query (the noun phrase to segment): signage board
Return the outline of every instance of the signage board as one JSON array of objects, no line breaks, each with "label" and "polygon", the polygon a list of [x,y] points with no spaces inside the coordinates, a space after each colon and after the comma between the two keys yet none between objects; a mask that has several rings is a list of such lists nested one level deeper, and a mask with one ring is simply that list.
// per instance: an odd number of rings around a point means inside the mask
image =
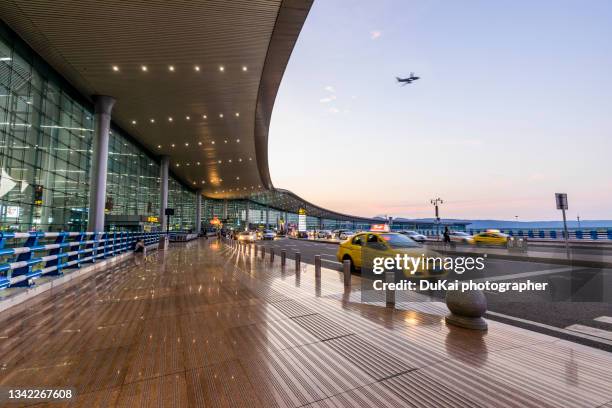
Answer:
[{"label": "signage board", "polygon": [[567,194],[565,193],[555,193],[556,203],[557,209],[560,210],[566,210],[568,209],[568,205]]},{"label": "signage board", "polygon": [[370,228],[370,231],[375,232],[389,232],[389,225],[387,224],[372,224]]},{"label": "signage board", "polygon": [[9,218],[19,218],[21,213],[21,208],[18,206],[5,206],[6,212],[6,217]]},{"label": "signage board", "polygon": [[303,207],[298,210],[298,230],[299,232],[303,232],[307,231],[307,226],[306,211]]}]

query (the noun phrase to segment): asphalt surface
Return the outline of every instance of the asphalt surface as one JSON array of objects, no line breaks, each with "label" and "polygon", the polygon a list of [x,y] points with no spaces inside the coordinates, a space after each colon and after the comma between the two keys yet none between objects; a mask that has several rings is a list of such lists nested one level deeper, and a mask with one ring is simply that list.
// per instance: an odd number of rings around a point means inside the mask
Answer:
[{"label": "asphalt surface", "polygon": [[[612,322],[595,320],[602,317],[609,317],[612,321],[612,269],[564,266],[564,265],[486,258],[484,271],[450,275],[446,279],[453,280],[485,279],[500,282],[523,282],[527,280],[549,283],[549,290],[542,292],[485,292],[488,304],[488,310],[503,315],[488,317],[560,337],[612,351],[609,345],[598,345],[591,341],[550,331],[538,324],[564,329],[577,324],[600,330],[597,336],[612,336]],[[288,258],[293,259],[295,252],[300,252],[302,262],[313,264],[315,255],[321,255],[322,266],[331,269],[341,270],[342,264],[335,259],[338,245],[334,244],[281,238],[271,241],[258,241],[257,244],[275,248],[276,254],[285,249]],[[423,292],[438,300],[444,299],[445,291],[429,291]],[[529,322],[518,321],[511,318],[523,319]]]}]

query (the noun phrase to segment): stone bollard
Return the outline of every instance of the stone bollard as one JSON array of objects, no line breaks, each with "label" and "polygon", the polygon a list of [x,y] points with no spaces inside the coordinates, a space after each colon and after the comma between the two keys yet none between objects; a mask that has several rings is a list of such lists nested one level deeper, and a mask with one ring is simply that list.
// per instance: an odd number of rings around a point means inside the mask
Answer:
[{"label": "stone bollard", "polygon": [[445,321],[449,324],[465,328],[477,330],[487,330],[488,326],[486,320],[482,317],[485,313],[487,309],[487,303],[486,298],[483,292],[479,290],[470,290],[466,291],[456,290],[449,290],[446,294],[446,304],[451,313],[445,317]]},{"label": "stone bollard", "polygon": [[315,255],[314,259],[315,271],[315,277],[316,279],[320,279],[321,277],[321,255]]},{"label": "stone bollard", "polygon": [[273,263],[274,261],[275,253],[273,248],[270,248],[270,262]]},{"label": "stone bollard", "polygon": [[301,269],[301,254],[300,252],[296,252],[295,255],[295,271],[299,273]]},{"label": "stone bollard", "polygon": [[281,266],[283,266],[284,267],[286,263],[286,250],[281,250]]},{"label": "stone bollard", "polygon": [[[387,287],[385,292],[386,302],[386,307],[390,308],[394,308],[395,307],[396,299],[396,295],[395,290],[391,290]],[[385,274],[385,283],[388,283],[395,282],[395,275],[394,271],[386,271]]]},{"label": "stone bollard", "polygon": [[344,287],[350,287],[351,285],[351,261],[349,260],[344,260],[343,263]]}]

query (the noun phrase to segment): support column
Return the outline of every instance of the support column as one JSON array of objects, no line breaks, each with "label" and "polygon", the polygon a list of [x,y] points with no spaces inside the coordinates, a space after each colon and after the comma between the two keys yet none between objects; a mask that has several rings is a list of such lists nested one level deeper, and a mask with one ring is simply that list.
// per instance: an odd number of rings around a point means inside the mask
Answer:
[{"label": "support column", "polygon": [[168,189],[169,167],[169,156],[161,156],[160,169],[160,222],[162,231],[165,232],[167,228],[167,219],[165,214],[165,210],[168,206]]},{"label": "support column", "polygon": [[224,199],[223,204],[223,218],[224,220],[228,218],[228,203],[227,199]]},{"label": "support column", "polygon": [[269,229],[269,213],[270,211],[268,207],[266,207],[265,229]]},{"label": "support column", "polygon": [[[165,214],[165,210],[168,206],[168,189],[169,167],[169,156],[163,155],[160,159],[160,220],[161,230],[164,234],[167,230],[167,218]],[[169,238],[166,234],[160,237],[158,249],[163,250],[169,247]]]},{"label": "support column", "polygon": [[88,231],[104,232],[104,214],[106,198],[106,186],[107,176],[109,139],[111,112],[116,99],[109,96],[96,95],[92,97],[95,105],[94,110],[94,131],[93,150],[90,179],[89,213],[88,220]]},{"label": "support column", "polygon": [[202,190],[198,190],[196,193],[196,219],[195,232],[200,235],[201,231],[202,211],[201,212],[202,200]]},{"label": "support column", "polygon": [[251,201],[247,200],[246,205],[246,213],[245,230],[247,230],[248,231],[250,227],[249,217],[250,209],[250,202]]}]

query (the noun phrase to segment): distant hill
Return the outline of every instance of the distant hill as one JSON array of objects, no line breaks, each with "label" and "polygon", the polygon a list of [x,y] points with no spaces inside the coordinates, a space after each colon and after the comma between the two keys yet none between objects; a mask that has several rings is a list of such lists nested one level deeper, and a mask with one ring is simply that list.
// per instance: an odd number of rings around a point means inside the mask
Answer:
[{"label": "distant hill", "polygon": [[[498,220],[478,220],[456,219],[448,219],[444,218],[443,221],[458,222],[464,222],[469,223],[468,228],[478,229],[495,228],[514,229],[518,228],[527,229],[546,229],[563,228],[563,221],[520,221]],[[580,220],[580,228],[612,228],[612,220]],[[409,221],[426,221],[433,222],[434,218],[425,218],[411,219],[399,217],[393,221],[400,221],[404,220]],[[579,228],[577,220],[567,220],[568,228]],[[375,217],[383,219],[383,217]]]}]

